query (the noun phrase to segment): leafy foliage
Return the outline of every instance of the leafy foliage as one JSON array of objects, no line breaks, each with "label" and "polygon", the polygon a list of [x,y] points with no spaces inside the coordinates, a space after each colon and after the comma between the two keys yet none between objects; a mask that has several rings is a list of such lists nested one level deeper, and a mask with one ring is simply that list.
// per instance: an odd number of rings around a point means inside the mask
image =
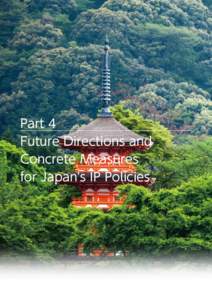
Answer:
[{"label": "leafy foliage", "polygon": [[200,177],[178,187],[179,188],[169,190],[163,189],[158,192],[151,193],[142,187],[135,187],[132,185],[125,186],[119,189],[126,195],[127,190],[126,207],[120,208],[114,208],[111,212],[106,214],[99,211],[83,211],[77,222],[78,241],[82,242],[89,251],[98,247],[116,252],[121,251],[126,254],[131,255],[169,254],[184,253],[199,253],[201,252],[210,253],[212,249],[212,244],[211,229],[212,224],[211,211],[211,197],[212,193],[211,184],[211,176],[206,177]]},{"label": "leafy foliage", "polygon": [[212,119],[211,110],[212,112],[212,106],[209,94],[208,93],[192,84],[189,84],[185,82],[176,82],[168,80],[163,80],[152,84],[147,84],[140,88],[136,97],[125,102],[125,106],[138,110],[144,117],[159,121],[167,127],[171,127],[172,130],[182,131],[182,132],[191,134],[200,135],[207,134],[211,135],[212,125],[211,121]]},{"label": "leafy foliage", "polygon": [[149,119],[145,119],[141,117],[138,113],[136,114],[129,110],[124,108],[123,106],[119,104],[112,108],[113,113],[116,119],[124,125],[137,133],[142,136],[151,137],[154,144],[149,151],[145,152],[139,152],[135,155],[140,158],[139,163],[140,163],[137,167],[139,171],[150,173],[154,168],[155,163],[164,159],[171,157],[173,153],[172,136],[168,130],[157,122],[155,122]]},{"label": "leafy foliage", "polygon": [[[56,116],[59,125],[63,120],[61,116],[68,112],[77,115],[85,114],[85,118],[94,117],[98,111],[102,46],[105,33],[109,33],[112,50],[112,62],[113,100],[115,104],[121,100],[135,98],[141,115],[158,120],[170,128],[192,128],[192,134],[211,134],[210,122],[211,116],[210,96],[211,88],[211,26],[210,7],[197,0],[171,1],[164,0],[156,1],[122,1],[118,0],[106,1],[99,0],[93,1],[71,0],[67,1],[55,0],[24,1],[14,0],[9,2],[3,1],[0,7],[2,31],[0,38],[1,45],[0,52],[1,61],[0,76],[1,99],[0,101],[1,135],[16,142],[18,132],[17,123],[20,116],[39,118],[43,116],[48,120]],[[76,123],[74,118],[69,124],[70,128]],[[174,89],[175,93],[170,94],[170,90]]]}]

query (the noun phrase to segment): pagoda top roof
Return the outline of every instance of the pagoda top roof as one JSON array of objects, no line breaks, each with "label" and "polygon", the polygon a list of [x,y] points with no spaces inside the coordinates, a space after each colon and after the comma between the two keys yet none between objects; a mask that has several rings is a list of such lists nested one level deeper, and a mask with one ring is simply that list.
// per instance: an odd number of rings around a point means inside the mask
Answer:
[{"label": "pagoda top roof", "polygon": [[[130,130],[115,119],[111,116],[100,116],[88,124],[82,126],[76,130],[64,135],[59,138],[61,146],[69,148],[75,148],[73,147],[65,146],[64,141],[68,142],[72,140],[73,141],[77,141],[79,145],[83,145],[83,141],[88,140],[92,141],[93,145],[97,141],[113,141],[117,140],[120,144],[124,145],[128,145],[133,142],[138,141],[138,145],[142,143],[143,140],[148,139],[148,137],[143,137],[137,134]],[[146,145],[144,148],[149,148],[152,146],[151,142],[149,146]]]}]

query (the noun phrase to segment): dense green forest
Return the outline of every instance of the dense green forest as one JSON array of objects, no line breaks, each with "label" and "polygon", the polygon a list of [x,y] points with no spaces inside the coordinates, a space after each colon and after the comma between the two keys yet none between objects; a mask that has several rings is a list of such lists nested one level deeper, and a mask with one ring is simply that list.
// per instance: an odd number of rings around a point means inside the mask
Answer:
[{"label": "dense green forest", "polygon": [[[44,257],[72,254],[79,243],[84,243],[86,251],[98,248],[135,255],[190,253],[212,254],[212,105],[211,99],[212,85],[212,5],[210,0],[56,0],[0,0],[0,169],[0,253],[26,254]],[[95,209],[76,209],[70,205],[70,199],[76,192],[73,188],[44,183],[40,179],[44,171],[62,170],[66,167],[27,165],[20,164],[20,157],[26,150],[30,155],[43,154],[59,154],[61,150],[54,148],[20,148],[20,117],[27,117],[35,120],[42,118],[48,122],[54,117],[56,121],[56,129],[66,132],[75,126],[87,123],[96,116],[101,104],[100,97],[102,56],[105,34],[109,35],[111,50],[112,104],[111,109],[115,118],[130,129],[140,134],[149,134],[155,142],[153,148],[147,153],[140,153],[138,171],[145,172],[151,170],[151,175],[157,178],[155,185],[149,190],[131,185],[119,187],[120,192],[127,196],[125,204],[106,213]],[[20,182],[20,171],[38,174],[37,180],[30,184]],[[56,136],[57,132],[52,130],[47,136]],[[37,133],[43,136],[47,133]]]},{"label": "dense green forest", "polygon": [[60,129],[69,129],[77,123],[85,122],[91,117],[95,117],[99,106],[99,99],[101,76],[102,49],[105,33],[109,34],[111,49],[113,103],[130,99],[129,105],[138,108],[143,117],[149,117],[159,121],[169,128],[174,129],[190,130],[192,135],[211,134],[212,127],[211,99],[212,83],[211,79],[212,21],[210,1],[190,0],[143,0],[112,0],[108,1],[76,0],[22,0],[0,1],[0,23],[1,27],[0,40],[0,89],[1,93],[0,104],[0,134],[16,142],[19,118],[25,116],[36,118],[43,117],[48,120],[54,116]]}]

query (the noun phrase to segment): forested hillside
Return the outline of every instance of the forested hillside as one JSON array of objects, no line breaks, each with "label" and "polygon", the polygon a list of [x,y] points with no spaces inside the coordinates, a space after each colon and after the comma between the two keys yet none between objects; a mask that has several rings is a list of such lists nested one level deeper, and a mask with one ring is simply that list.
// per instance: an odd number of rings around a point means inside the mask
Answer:
[{"label": "forested hillside", "polygon": [[211,102],[210,94],[212,90],[211,74],[212,70],[211,52],[212,48],[212,18],[210,1],[191,0],[151,0],[110,0],[106,1],[98,0],[37,0],[14,0],[8,1],[2,0],[0,4],[0,23],[1,27],[0,40],[1,45],[0,52],[0,117],[1,121],[0,128],[1,135],[15,142],[18,131],[18,121],[21,116],[37,118],[43,117],[49,121],[54,115],[59,129],[69,129],[77,123],[87,122],[89,117],[95,117],[99,106],[100,78],[102,47],[106,32],[110,37],[111,51],[113,104],[121,101],[130,99],[126,105],[136,107],[143,116],[159,121],[170,128],[176,130],[182,129],[198,135],[211,134],[212,121]]}]

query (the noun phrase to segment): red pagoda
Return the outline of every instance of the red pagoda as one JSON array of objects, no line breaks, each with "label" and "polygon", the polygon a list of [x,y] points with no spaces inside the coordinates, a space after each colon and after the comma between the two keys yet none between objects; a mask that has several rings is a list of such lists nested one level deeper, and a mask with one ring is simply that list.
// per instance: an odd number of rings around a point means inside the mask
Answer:
[{"label": "red pagoda", "polygon": [[148,186],[152,184],[153,180],[147,176],[137,176],[136,169],[136,164],[130,160],[130,154],[136,151],[144,151],[149,149],[152,145],[151,139],[143,137],[133,132],[114,119],[110,111],[109,106],[111,99],[110,69],[109,66],[109,43],[106,37],[104,52],[104,63],[102,75],[102,92],[101,94],[102,108],[101,112],[95,120],[66,135],[59,137],[60,147],[80,152],[82,158],[75,166],[76,181],[67,183],[76,185],[81,190],[81,196],[71,200],[72,205],[79,207],[94,207],[106,210],[110,209],[115,206],[123,204],[124,200],[119,198],[116,187],[121,184],[131,183],[139,185]]}]

